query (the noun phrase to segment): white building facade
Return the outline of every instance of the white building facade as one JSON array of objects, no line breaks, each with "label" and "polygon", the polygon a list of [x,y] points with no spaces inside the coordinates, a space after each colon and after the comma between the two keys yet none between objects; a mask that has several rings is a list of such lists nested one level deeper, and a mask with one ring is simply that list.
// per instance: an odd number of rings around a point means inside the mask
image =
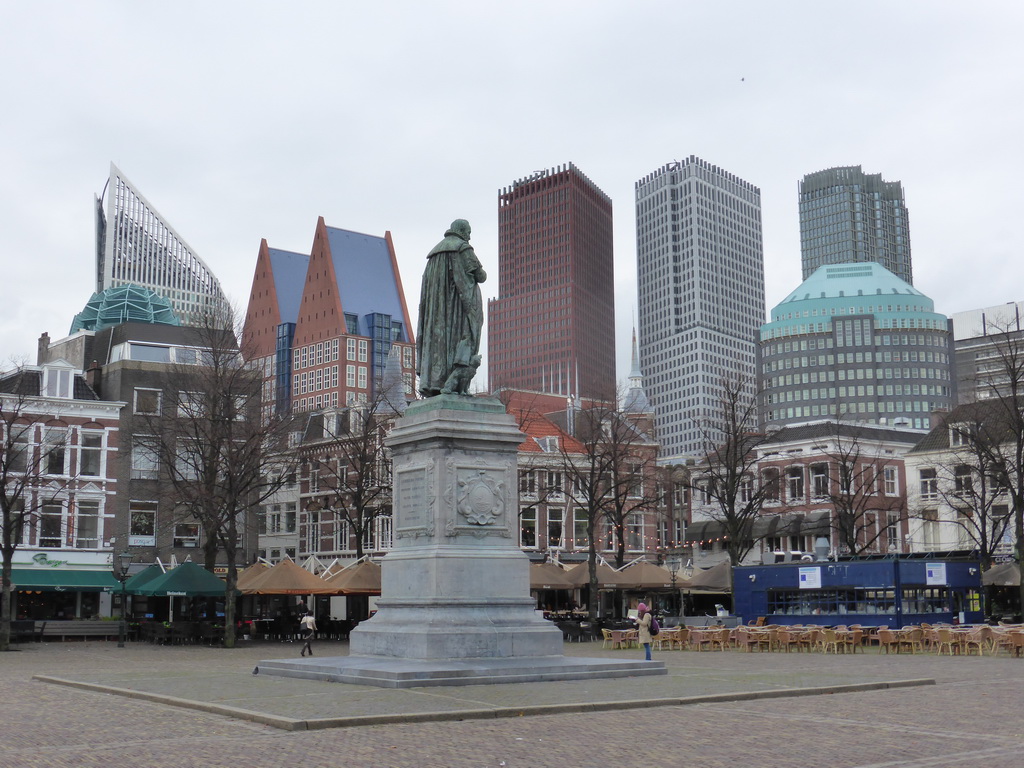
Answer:
[{"label": "white building facade", "polygon": [[699,421],[712,418],[718,409],[722,382],[740,379],[749,384],[749,395],[753,397],[756,368],[756,333],[765,318],[764,265],[759,188],[692,155],[687,159],[668,164],[636,182],[638,309],[640,367],[648,395],[656,411],[656,428],[665,458],[700,454],[703,440]]}]

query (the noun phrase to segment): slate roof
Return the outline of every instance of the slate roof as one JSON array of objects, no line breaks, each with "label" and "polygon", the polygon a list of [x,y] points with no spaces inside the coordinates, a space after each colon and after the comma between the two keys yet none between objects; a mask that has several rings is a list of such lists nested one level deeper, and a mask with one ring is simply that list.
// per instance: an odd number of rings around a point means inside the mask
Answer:
[{"label": "slate roof", "polygon": [[343,311],[359,316],[360,335],[369,335],[369,329],[364,327],[364,316],[373,313],[390,314],[393,320],[403,323],[403,341],[407,342],[411,337],[411,329],[406,327],[406,320],[399,288],[399,277],[396,273],[387,239],[328,226],[326,229]]},{"label": "slate roof", "polygon": [[293,323],[297,322],[303,289],[310,259],[309,255],[268,247],[268,251],[281,322]]},{"label": "slate roof", "polygon": [[905,443],[909,445],[917,444],[925,435],[920,431],[913,431],[879,426],[830,422],[825,421],[787,426],[768,436],[759,447],[801,440],[826,439],[838,436],[853,439],[875,440]]}]

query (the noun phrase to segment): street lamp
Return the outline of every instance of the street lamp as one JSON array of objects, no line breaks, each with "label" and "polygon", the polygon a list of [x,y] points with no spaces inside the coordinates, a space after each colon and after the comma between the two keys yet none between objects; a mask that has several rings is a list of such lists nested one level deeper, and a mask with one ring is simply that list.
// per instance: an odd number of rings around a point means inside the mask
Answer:
[{"label": "street lamp", "polygon": [[125,585],[128,578],[128,573],[133,557],[132,552],[125,550],[116,555],[113,572],[114,577],[120,582],[121,588],[121,607],[119,627],[119,638],[117,648],[125,648],[126,626],[126,594]]},{"label": "street lamp", "polygon": [[682,565],[682,561],[680,555],[672,555],[666,559],[666,566],[670,572],[671,582],[671,586],[673,594],[676,599],[677,608],[676,609],[679,616],[682,617],[682,608],[680,596],[676,588],[678,573]]}]

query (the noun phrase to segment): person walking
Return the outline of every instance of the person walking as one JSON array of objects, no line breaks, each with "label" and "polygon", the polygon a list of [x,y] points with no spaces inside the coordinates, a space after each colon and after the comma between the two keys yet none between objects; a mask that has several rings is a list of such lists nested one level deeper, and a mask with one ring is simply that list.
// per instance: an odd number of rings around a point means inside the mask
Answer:
[{"label": "person walking", "polygon": [[649,661],[652,660],[652,637],[650,631],[653,618],[645,603],[641,602],[638,606],[638,618],[637,618],[639,641],[645,648],[645,660]]},{"label": "person walking", "polygon": [[304,642],[300,655],[304,657],[308,651],[309,655],[312,656],[311,642],[317,629],[314,617],[311,613],[306,613],[300,621],[300,625],[302,629],[302,635]]}]

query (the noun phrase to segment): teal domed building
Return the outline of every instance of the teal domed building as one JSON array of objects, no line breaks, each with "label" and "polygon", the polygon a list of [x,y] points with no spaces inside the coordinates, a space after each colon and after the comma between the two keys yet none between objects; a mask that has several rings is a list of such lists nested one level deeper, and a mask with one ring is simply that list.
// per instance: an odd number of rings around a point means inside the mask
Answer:
[{"label": "teal domed building", "polygon": [[121,284],[93,294],[82,311],[74,317],[70,330],[71,334],[84,330],[95,331],[129,322],[134,322],[180,326],[180,321],[171,304],[166,298],[145,287],[133,284]]},{"label": "teal domed building", "polygon": [[928,430],[932,411],[951,408],[955,402],[955,379],[951,375],[953,355],[949,318],[934,311],[933,300],[874,261],[821,266],[770,312],[771,321],[761,327],[758,344],[762,423],[770,425],[784,425],[826,419]]}]

